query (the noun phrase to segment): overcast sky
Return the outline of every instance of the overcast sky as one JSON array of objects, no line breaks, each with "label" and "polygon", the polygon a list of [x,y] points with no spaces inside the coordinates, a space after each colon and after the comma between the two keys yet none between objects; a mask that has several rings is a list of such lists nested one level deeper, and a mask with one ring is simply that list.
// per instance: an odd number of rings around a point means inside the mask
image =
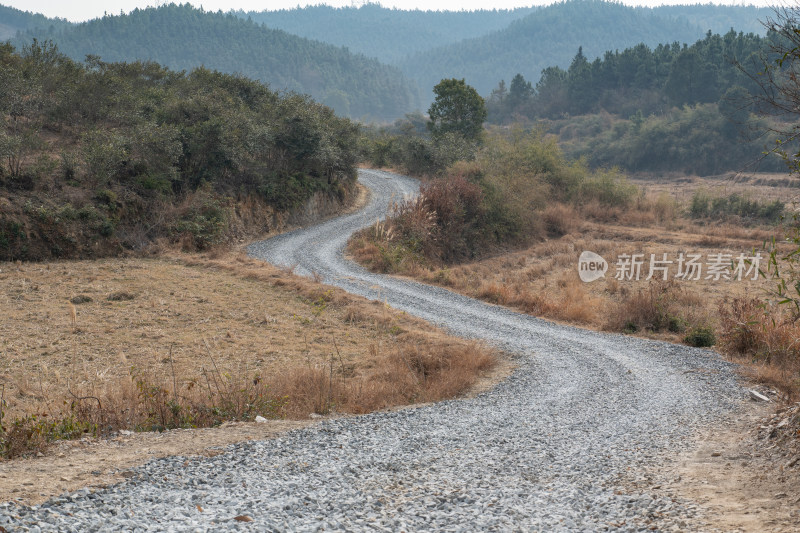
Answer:
[{"label": "overcast sky", "polygon": [[[128,12],[137,7],[141,8],[170,2],[150,0],[0,0],[0,4],[53,17],[66,18],[73,21],[82,21],[103,16],[104,12],[117,15],[120,11]],[[378,3],[387,7],[395,7],[403,9],[425,9],[446,10],[507,8],[523,6],[551,4],[553,0],[388,0],[382,0]],[[257,11],[270,10],[322,3],[335,6],[351,6],[351,0],[310,0],[194,0],[189,3],[198,7],[202,5],[206,10],[219,10],[242,9],[246,11]],[[623,3],[633,5],[648,5],[705,3],[709,0],[624,0]],[[713,3],[730,4],[751,4],[765,6],[774,5],[781,0],[718,0]],[[175,3],[185,3],[180,0]]]}]

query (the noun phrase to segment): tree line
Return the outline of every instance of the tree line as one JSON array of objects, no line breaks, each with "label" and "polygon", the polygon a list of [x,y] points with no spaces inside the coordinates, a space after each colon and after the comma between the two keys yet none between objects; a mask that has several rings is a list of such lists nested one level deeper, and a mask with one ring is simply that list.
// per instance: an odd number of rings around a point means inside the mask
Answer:
[{"label": "tree line", "polygon": [[749,103],[759,90],[753,74],[758,71],[762,62],[771,60],[769,51],[776,38],[773,33],[763,37],[731,30],[724,35],[709,33],[692,45],[662,44],[652,48],[642,44],[620,51],[610,51],[590,62],[580,48],[567,69],[553,66],[544,69],[538,82],[534,85],[520,74],[515,75],[508,86],[502,80],[488,98],[489,121],[498,124],[517,122],[536,123],[547,131],[558,135],[567,154],[572,157],[585,157],[592,166],[617,166],[634,171],[677,171],[706,174],[742,169],[757,164],[760,170],[781,170],[780,159],[760,157],[775,138],[763,133],[770,128],[764,119],[753,117]]},{"label": "tree line", "polygon": [[607,50],[621,49],[641,43],[654,46],[661,42],[691,42],[703,36],[705,29],[686,20],[658,15],[648,8],[636,8],[617,3],[589,0],[572,0],[547,6],[511,23],[507,28],[478,37],[428,50],[407,58],[398,64],[409,78],[415,79],[421,88],[431,87],[441,79],[451,77],[463,78],[483,95],[487,95],[502,77],[518,72],[531,79],[549,66],[556,65],[566,68],[580,45],[589,61]]},{"label": "tree line", "polygon": [[772,38],[732,31],[722,36],[708,32],[704,38],[691,45],[675,42],[651,48],[644,43],[619,51],[608,51],[591,62],[580,47],[566,70],[555,65],[545,68],[535,86],[518,73],[507,87],[502,80],[489,97],[490,120],[496,123],[507,123],[516,115],[531,118],[555,118],[566,115],[578,115],[602,111],[629,116],[640,110],[645,114],[658,113],[669,107],[719,102],[727,92],[738,87],[751,91],[757,88],[747,71],[737,66],[756,67]]}]

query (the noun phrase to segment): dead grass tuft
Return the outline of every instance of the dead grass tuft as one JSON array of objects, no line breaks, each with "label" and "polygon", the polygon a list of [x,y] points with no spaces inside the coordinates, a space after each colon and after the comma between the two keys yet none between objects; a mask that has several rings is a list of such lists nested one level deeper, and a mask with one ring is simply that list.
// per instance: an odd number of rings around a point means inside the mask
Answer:
[{"label": "dead grass tuft", "polygon": [[422,402],[438,401],[464,393],[472,386],[477,375],[488,370],[495,364],[497,354],[478,343],[445,341],[433,342],[429,339],[418,340],[401,335],[401,344],[382,355],[376,344],[372,347],[376,360],[374,367],[356,372],[344,365],[335,357],[317,364],[295,369],[273,383],[273,390],[279,395],[290,399],[285,407],[288,417],[304,418],[309,413],[326,414],[333,412],[360,414],[393,406]]},{"label": "dead grass tuft", "polygon": [[719,307],[721,348],[727,355],[751,361],[758,380],[776,386],[791,398],[797,397],[800,392],[800,321],[782,308],[769,307],[759,299],[748,297],[742,297],[723,302]]},{"label": "dead grass tuft", "polygon": [[706,314],[704,301],[695,293],[687,290],[675,280],[666,281],[652,280],[646,287],[631,293],[620,301],[607,318],[606,329],[631,333],[642,331],[669,331],[675,333],[680,333],[708,325],[709,320]]},{"label": "dead grass tuft", "polygon": [[385,273],[394,271],[396,267],[390,255],[389,246],[379,244],[368,237],[365,232],[372,231],[368,229],[362,232],[351,239],[348,248],[349,252],[357,262],[366,266],[371,270],[377,272]]},{"label": "dead grass tuft", "polygon": [[546,207],[541,214],[548,235],[555,237],[560,237],[572,233],[577,230],[580,225],[580,216],[572,205],[558,204],[553,204]]}]

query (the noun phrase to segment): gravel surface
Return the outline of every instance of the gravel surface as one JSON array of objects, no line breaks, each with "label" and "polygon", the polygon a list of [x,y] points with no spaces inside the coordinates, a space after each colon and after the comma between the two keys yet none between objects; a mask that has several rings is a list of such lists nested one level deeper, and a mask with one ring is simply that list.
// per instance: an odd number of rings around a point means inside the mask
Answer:
[{"label": "gravel surface", "polygon": [[274,440],[233,445],[215,458],[166,458],[146,464],[127,482],[96,492],[82,491],[33,507],[0,503],[0,525],[8,530],[51,531],[160,530],[375,531],[591,531],[708,530],[702,510],[659,487],[670,481],[666,465],[691,444],[695,430],[721,423],[745,398],[730,365],[709,351],[561,326],[417,283],[371,274],[341,258],[349,234],[385,215],[388,203],[418,190],[416,180],[367,169],[359,176],[373,192],[369,206],[358,213],[250,246],[249,254],[281,265],[297,265],[296,272],[321,274],[325,281],[433,321],[462,336],[486,339],[515,355],[519,370],[496,388],[473,399],[449,401],[412,409],[330,420],[315,428],[295,431]]}]

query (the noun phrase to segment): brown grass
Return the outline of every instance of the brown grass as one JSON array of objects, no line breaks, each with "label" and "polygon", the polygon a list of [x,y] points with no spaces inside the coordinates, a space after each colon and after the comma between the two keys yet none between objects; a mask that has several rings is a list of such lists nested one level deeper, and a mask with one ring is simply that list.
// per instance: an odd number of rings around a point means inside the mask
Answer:
[{"label": "brown grass", "polygon": [[644,331],[659,332],[664,330],[679,334],[693,327],[706,325],[710,322],[704,301],[700,296],[673,280],[665,281],[653,280],[643,287],[622,297],[611,311],[607,315],[605,327],[610,330],[632,332]]},{"label": "brown grass", "polygon": [[581,224],[581,217],[574,207],[568,205],[556,203],[547,206],[542,212],[542,218],[548,235],[558,237],[569,234],[577,230]]},{"label": "brown grass", "polygon": [[[666,190],[645,189],[627,208],[610,208],[591,201],[577,207],[560,204],[547,205],[539,214],[549,234],[558,237],[540,242],[524,249],[473,262],[442,266],[390,256],[387,251],[368,238],[352,240],[350,249],[355,259],[375,270],[399,273],[437,284],[486,301],[515,308],[527,313],[583,326],[629,332],[681,342],[692,329],[716,326],[717,305],[726,298],[765,290],[769,282],[762,279],[731,282],[707,280],[673,282],[669,289],[649,287],[644,271],[639,281],[614,280],[616,262],[620,253],[667,254],[674,259],[680,253],[751,253],[777,232],[775,228],[733,226],[729,224],[707,225],[681,217],[682,208],[679,197]],[[610,268],[605,278],[589,284],[582,283],[578,278],[576,269],[578,257],[583,250],[595,251],[608,261]]]},{"label": "brown grass", "polygon": [[495,357],[481,345],[472,343],[432,346],[413,335],[402,336],[410,341],[406,345],[396,347],[384,355],[378,353],[377,345],[372,347],[376,362],[375,367],[366,373],[355,373],[333,358],[321,364],[294,369],[273,386],[275,391],[292,399],[290,414],[302,415],[309,412],[326,414],[332,411],[355,413],[364,413],[397,405],[434,401],[450,398],[466,392],[474,382],[476,376],[490,369]]},{"label": "brown grass", "polygon": [[[256,416],[306,418],[312,413],[337,412],[357,413],[418,401],[432,401],[464,392],[496,360],[496,353],[482,345],[452,338],[425,323],[377,302],[371,302],[242,256],[230,255],[215,259],[210,254],[164,256],[157,259],[129,259],[38,264],[0,264],[0,299],[6,313],[0,325],[0,386],[6,402],[2,425],[8,429],[14,419],[22,422],[16,440],[28,440],[36,448],[36,436],[63,437],[122,428],[153,429],[215,425],[224,420],[248,420]],[[50,422],[67,420],[72,425],[56,427]]]},{"label": "brown grass", "polygon": [[721,338],[720,347],[727,355],[752,363],[751,369],[757,381],[776,386],[791,398],[796,398],[800,393],[800,320],[785,309],[778,306],[769,307],[762,300],[752,297],[737,297],[721,303],[719,309]]}]

